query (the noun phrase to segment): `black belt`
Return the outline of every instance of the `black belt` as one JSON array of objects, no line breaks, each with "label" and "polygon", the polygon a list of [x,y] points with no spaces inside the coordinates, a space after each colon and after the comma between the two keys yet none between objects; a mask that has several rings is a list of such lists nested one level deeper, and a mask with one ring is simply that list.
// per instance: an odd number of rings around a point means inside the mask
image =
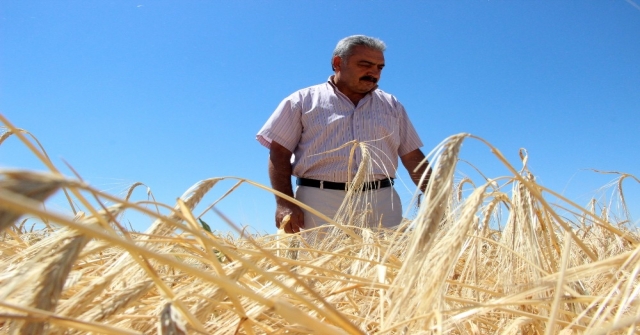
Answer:
[{"label": "black belt", "polygon": [[[317,180],[304,178],[297,178],[296,184],[300,186],[305,186],[319,188],[323,189],[342,190],[346,190],[347,183],[330,182],[326,181]],[[372,190],[389,187],[393,185],[394,183],[393,179],[384,179],[379,181],[368,182],[363,184],[363,191]]]}]

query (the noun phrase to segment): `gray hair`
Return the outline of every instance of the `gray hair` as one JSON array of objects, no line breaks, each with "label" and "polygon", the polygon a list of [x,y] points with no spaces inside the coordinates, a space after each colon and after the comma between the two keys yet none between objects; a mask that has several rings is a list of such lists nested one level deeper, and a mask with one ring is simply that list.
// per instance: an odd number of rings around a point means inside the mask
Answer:
[{"label": "gray hair", "polygon": [[[352,55],[353,49],[357,46],[363,46],[383,52],[385,51],[386,47],[385,43],[379,39],[363,35],[353,35],[342,39],[339,41],[333,52],[332,59],[333,64],[333,58],[337,56],[344,60],[348,59],[348,57]],[[332,70],[336,71],[335,70],[332,63]]]}]

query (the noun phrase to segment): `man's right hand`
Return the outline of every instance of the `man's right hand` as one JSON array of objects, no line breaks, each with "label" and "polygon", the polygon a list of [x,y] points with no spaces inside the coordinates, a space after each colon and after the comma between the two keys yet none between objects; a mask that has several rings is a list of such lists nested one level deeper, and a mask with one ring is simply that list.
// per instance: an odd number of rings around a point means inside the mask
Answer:
[{"label": "man's right hand", "polygon": [[[275,141],[271,141],[268,170],[272,188],[293,198],[294,194],[291,180],[292,172],[292,167],[291,162],[292,152]],[[304,226],[304,217],[303,212],[300,207],[276,195],[276,212],[275,219],[276,227],[280,228],[282,226],[286,233],[298,233]],[[286,217],[288,217],[288,221],[284,222]]]},{"label": "man's right hand", "polygon": [[285,204],[277,204],[275,219],[276,227],[279,229],[283,228],[286,233],[290,234],[294,233],[298,233],[300,229],[304,227],[304,216],[303,212],[300,207],[294,204],[288,202]]}]

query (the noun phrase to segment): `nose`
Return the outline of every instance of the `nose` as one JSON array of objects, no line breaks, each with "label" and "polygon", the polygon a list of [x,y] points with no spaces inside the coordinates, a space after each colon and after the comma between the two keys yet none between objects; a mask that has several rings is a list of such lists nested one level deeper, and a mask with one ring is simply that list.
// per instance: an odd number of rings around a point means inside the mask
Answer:
[{"label": "nose", "polygon": [[378,67],[372,67],[369,72],[368,75],[373,76],[371,77],[379,78],[381,74],[382,69]]}]

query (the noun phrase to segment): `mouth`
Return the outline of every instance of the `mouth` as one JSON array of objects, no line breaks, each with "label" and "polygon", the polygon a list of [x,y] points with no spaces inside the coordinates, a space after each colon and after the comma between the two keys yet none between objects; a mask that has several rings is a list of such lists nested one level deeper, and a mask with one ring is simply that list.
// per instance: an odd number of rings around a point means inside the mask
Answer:
[{"label": "mouth", "polygon": [[371,76],[364,76],[359,79],[362,81],[368,81],[375,84],[377,83],[378,79]]}]

